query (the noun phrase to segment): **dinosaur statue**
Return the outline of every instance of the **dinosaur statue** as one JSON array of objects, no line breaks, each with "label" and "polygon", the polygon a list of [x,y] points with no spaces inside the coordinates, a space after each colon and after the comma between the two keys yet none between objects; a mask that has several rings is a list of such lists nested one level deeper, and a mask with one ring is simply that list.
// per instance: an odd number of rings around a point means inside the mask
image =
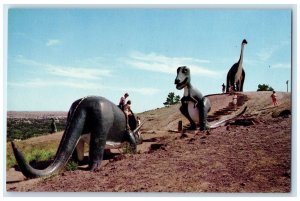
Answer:
[{"label": "dinosaur statue", "polygon": [[[85,134],[81,136],[74,151],[72,155],[72,160],[78,163],[79,164],[83,164],[84,162],[84,145],[90,143],[90,134]],[[129,119],[128,120],[129,126],[131,130],[135,130],[137,126],[137,121],[133,112],[131,111],[133,115],[128,116]],[[138,131],[132,133],[136,142],[136,144],[142,144],[143,139],[142,139],[141,135],[138,135]],[[106,145],[107,145],[114,148],[119,148],[120,143],[111,141],[106,141]]]},{"label": "dinosaur statue", "polygon": [[243,55],[244,47],[247,43],[246,39],[244,39],[241,44],[241,51],[239,61],[232,66],[228,72],[227,77],[226,93],[230,91],[230,88],[233,88],[234,91],[243,91],[243,87],[245,78],[245,72],[243,68]]},{"label": "dinosaur statue", "polygon": [[179,90],[184,89],[184,93],[181,102],[180,112],[189,120],[190,124],[189,130],[196,130],[196,123],[198,122],[200,126],[200,131],[208,129],[216,128],[237,117],[241,115],[246,111],[246,107],[238,114],[232,117],[230,117],[210,125],[206,123],[207,114],[211,108],[211,104],[208,98],[202,95],[202,93],[192,86],[191,83],[190,69],[186,66],[182,66],[177,68],[177,75],[175,80],[176,88]]},{"label": "dinosaur statue", "polygon": [[210,110],[211,108],[211,104],[208,98],[204,97],[200,91],[199,91],[191,85],[191,82],[190,69],[185,66],[182,66],[177,68],[177,76],[175,80],[176,88],[179,90],[184,89],[184,93],[182,98],[181,100],[181,104],[182,104],[180,108],[181,113],[190,121],[190,125],[189,130],[196,130],[196,122],[199,122],[201,131],[206,129],[206,120],[207,114]]},{"label": "dinosaur statue", "polygon": [[100,168],[100,164],[102,160],[105,146],[108,143],[117,143],[119,144],[126,141],[130,143],[132,147],[136,149],[136,140],[134,136],[142,126],[142,124],[137,128],[132,131],[126,129],[126,118],[124,112],[116,105],[103,97],[97,96],[90,96],[79,99],[71,105],[68,115],[66,128],[63,135],[54,160],[48,167],[42,170],[39,170],[32,167],[27,163],[22,153],[17,148],[13,141],[12,146],[15,157],[20,169],[24,175],[29,178],[47,176],[57,172],[65,166],[72,154],[78,142],[81,142],[88,133],[90,138],[89,143],[89,155],[88,170],[95,171]]}]

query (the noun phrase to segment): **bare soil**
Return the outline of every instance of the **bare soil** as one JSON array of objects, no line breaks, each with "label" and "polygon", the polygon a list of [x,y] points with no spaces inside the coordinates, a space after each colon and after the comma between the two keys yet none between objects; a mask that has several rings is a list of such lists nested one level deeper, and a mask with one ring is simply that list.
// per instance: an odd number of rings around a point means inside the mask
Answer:
[{"label": "bare soil", "polygon": [[[65,171],[46,178],[30,179],[25,179],[20,172],[12,169],[6,171],[6,189],[10,192],[249,192],[253,193],[266,192],[287,193],[291,191],[291,140],[292,134],[291,129],[292,117],[288,114],[291,110],[290,93],[278,93],[278,106],[274,107],[271,103],[270,92],[248,92],[243,94],[247,96],[247,100],[239,105],[237,110],[225,115],[219,115],[220,119],[239,113],[247,105],[247,111],[240,117],[231,121],[226,125],[203,132],[197,131],[189,131],[177,132],[179,119],[183,121],[184,127],[188,124],[187,120],[179,113],[179,104],[138,114],[145,123],[142,130],[143,144],[139,145],[137,154],[121,154],[103,161],[100,171],[90,172],[80,168],[74,171]],[[227,107],[232,100],[232,96],[225,94],[209,96],[213,106],[212,111],[208,114],[212,116]],[[38,137],[27,140],[29,146],[35,143],[47,143],[47,140],[60,140],[62,133]],[[121,150],[112,150],[113,153]]]}]

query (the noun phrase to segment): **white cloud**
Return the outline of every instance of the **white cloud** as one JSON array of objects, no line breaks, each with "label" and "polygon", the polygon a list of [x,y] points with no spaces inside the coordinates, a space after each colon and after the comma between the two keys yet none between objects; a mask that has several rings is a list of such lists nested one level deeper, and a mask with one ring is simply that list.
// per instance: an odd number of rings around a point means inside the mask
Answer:
[{"label": "white cloud", "polygon": [[272,54],[278,49],[275,47],[272,47],[268,48],[264,48],[260,50],[257,54],[257,56],[258,56],[260,60],[265,61],[267,61],[270,57],[271,59]]},{"label": "white cloud", "polygon": [[137,93],[146,96],[150,96],[159,93],[160,91],[159,89],[147,87],[135,88],[130,88],[114,87],[99,85],[98,83],[82,82],[74,82],[74,80],[67,80],[63,81],[59,80],[51,80],[33,79],[35,80],[31,80],[22,82],[9,82],[8,85],[14,87],[31,88],[35,88],[56,87],[64,87],[77,89],[94,90],[101,90],[122,91],[126,91],[130,93]]},{"label": "white cloud", "polygon": [[99,79],[104,76],[109,76],[111,75],[111,71],[107,69],[89,68],[79,67],[75,67],[65,66],[55,65],[39,62],[29,59],[28,59],[21,55],[19,55],[16,60],[17,62],[22,64],[24,65],[36,67],[40,68],[44,68],[48,73],[53,75],[58,76],[70,78],[75,78],[86,79],[90,80],[91,79]]},{"label": "white cloud", "polygon": [[122,89],[122,91],[126,91],[130,93],[139,93],[139,94],[147,96],[148,95],[152,95],[156,94],[160,92],[160,90],[155,88],[149,88],[146,87],[142,88],[128,88]]},{"label": "white cloud", "polygon": [[171,61],[173,63],[190,62],[206,63],[210,63],[210,61],[208,60],[203,60],[187,57],[169,57],[162,55],[161,55],[154,53],[146,54],[139,52],[134,52],[129,56],[132,58],[137,60],[141,60],[150,62],[154,61],[158,61],[162,63],[167,63]]},{"label": "white cloud", "polygon": [[22,55],[18,55],[16,58],[16,62],[17,62],[24,65],[33,66],[44,66],[45,64],[40,63],[33,60],[28,59]]},{"label": "white cloud", "polygon": [[[107,69],[87,68],[81,67],[77,68],[73,67],[48,64],[28,59],[21,55],[18,55],[16,59],[17,62],[24,65],[37,68],[41,68],[49,74],[57,76],[52,79],[48,78],[48,80],[40,79],[32,79],[27,81],[21,82],[9,82],[8,86],[29,88],[33,87],[37,88],[50,87],[63,87],[79,89],[92,90],[102,90],[123,91],[127,91],[133,93],[138,93],[146,96],[155,94],[161,91],[155,88],[148,87],[132,88],[128,88],[108,86],[99,85],[99,83],[91,82],[91,80],[97,80],[104,76],[107,77],[112,76],[111,71]],[[97,64],[93,61],[101,60],[101,57],[96,59],[86,60],[91,62]],[[62,77],[66,78],[62,80],[58,78]],[[85,66],[83,62],[81,65]]]},{"label": "white cloud", "polygon": [[260,50],[257,54],[257,55],[261,61],[266,61],[270,59],[274,53],[281,49],[285,46],[290,46],[290,41],[280,41],[282,42],[278,42],[277,45],[274,45],[269,47],[265,47]]},{"label": "white cloud", "polygon": [[287,69],[291,69],[291,64],[289,63],[279,63],[275,64],[269,66],[272,68],[280,68]]},{"label": "white cloud", "polygon": [[49,87],[53,87],[57,86],[62,87],[62,86],[70,88],[83,89],[98,89],[102,87],[98,85],[93,83],[80,82],[68,81],[51,80],[47,80],[35,79],[33,80],[32,80],[21,82],[9,82],[8,85],[17,87],[32,88]]},{"label": "white cloud", "polygon": [[102,77],[103,76],[108,76],[110,75],[110,71],[105,69],[100,69],[102,70],[97,69],[79,68],[70,67],[54,66],[50,65],[52,66],[49,66],[48,70],[51,74],[59,76],[72,78],[89,79],[98,79]]},{"label": "white cloud", "polygon": [[46,46],[50,47],[51,46],[59,45],[61,42],[60,40],[56,39],[49,39],[46,44]]},{"label": "white cloud", "polygon": [[187,57],[169,57],[162,55],[161,55],[154,53],[146,54],[138,52],[132,52],[134,53],[130,54],[128,59],[125,59],[125,62],[131,66],[135,68],[149,71],[160,72],[170,74],[176,74],[176,71],[177,67],[182,66],[188,66],[191,70],[193,74],[197,74],[202,76],[213,77],[219,77],[221,76],[220,72],[214,71],[200,65],[200,64],[205,63],[210,63],[210,61],[208,60],[203,60]]}]

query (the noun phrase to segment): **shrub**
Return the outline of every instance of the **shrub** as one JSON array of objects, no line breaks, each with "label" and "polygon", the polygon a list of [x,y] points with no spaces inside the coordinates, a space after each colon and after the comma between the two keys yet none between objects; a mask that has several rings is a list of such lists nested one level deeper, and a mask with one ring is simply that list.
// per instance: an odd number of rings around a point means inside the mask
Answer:
[{"label": "shrub", "polygon": [[166,106],[168,106],[173,105],[179,102],[180,101],[180,97],[179,95],[175,95],[175,94],[174,92],[170,92],[167,97],[166,100],[166,102],[162,103]]},{"label": "shrub", "polygon": [[270,86],[266,84],[259,84],[258,87],[257,91],[273,91],[274,89]]}]

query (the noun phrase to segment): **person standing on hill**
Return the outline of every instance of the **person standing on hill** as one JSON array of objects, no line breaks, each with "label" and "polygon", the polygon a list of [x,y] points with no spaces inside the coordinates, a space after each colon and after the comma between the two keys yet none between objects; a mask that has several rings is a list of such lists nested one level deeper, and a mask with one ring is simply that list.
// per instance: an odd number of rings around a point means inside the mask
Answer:
[{"label": "person standing on hill", "polygon": [[51,128],[50,132],[51,134],[57,132],[57,127],[56,126],[55,119],[53,118],[51,118],[52,122],[51,123]]},{"label": "person standing on hill", "polygon": [[[137,116],[136,119],[137,123],[137,127],[141,125],[141,121],[139,116]],[[139,131],[137,132],[138,138],[139,139],[141,139],[141,132]]]},{"label": "person standing on hill", "polygon": [[271,96],[270,96],[272,100],[274,106],[277,106],[277,96],[275,91],[274,90]]},{"label": "person standing on hill", "polygon": [[222,93],[225,93],[225,84],[223,82],[222,87]]},{"label": "person standing on hill", "polygon": [[233,108],[236,112],[237,108],[237,95],[238,94],[234,93],[232,102],[233,104]]}]

